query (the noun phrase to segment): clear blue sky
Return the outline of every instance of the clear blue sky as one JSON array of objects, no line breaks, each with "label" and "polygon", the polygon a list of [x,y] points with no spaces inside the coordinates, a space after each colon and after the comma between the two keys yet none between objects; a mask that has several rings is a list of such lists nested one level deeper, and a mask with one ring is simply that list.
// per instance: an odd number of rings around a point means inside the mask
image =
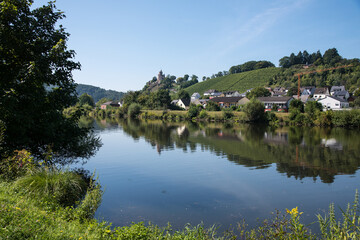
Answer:
[{"label": "clear blue sky", "polygon": [[[68,16],[61,23],[71,35],[67,46],[77,52],[76,58],[82,65],[82,70],[74,72],[74,78],[76,82],[120,91],[139,90],[162,69],[164,73],[179,77],[185,74],[194,74],[201,78],[251,60],[268,60],[277,65],[280,58],[305,50],[310,53],[320,50],[322,54],[328,49],[335,47],[344,58],[360,58],[360,0],[277,0],[273,1],[263,0],[147,0],[58,0],[55,5]],[[34,6],[45,4],[45,0],[35,0]]]}]

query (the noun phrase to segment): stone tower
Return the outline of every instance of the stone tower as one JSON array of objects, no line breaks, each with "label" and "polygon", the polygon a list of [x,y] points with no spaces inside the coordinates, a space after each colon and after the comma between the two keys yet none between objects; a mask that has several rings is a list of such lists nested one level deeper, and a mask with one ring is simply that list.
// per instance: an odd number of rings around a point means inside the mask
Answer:
[{"label": "stone tower", "polygon": [[165,76],[162,71],[161,69],[159,73],[158,72],[157,80],[157,84],[160,84],[161,82],[165,77]]}]

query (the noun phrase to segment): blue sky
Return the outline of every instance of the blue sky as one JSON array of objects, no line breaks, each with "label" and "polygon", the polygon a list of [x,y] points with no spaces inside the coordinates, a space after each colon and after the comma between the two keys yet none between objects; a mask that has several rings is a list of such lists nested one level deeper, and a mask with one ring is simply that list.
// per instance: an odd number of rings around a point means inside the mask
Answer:
[{"label": "blue sky", "polygon": [[[82,64],[82,70],[74,72],[74,78],[76,82],[120,91],[139,90],[162,69],[164,73],[179,77],[185,74],[194,74],[201,78],[251,60],[268,60],[277,65],[280,58],[305,50],[311,53],[320,50],[323,54],[327,49],[335,47],[344,58],[360,58],[360,0],[255,0],[251,1],[235,0],[104,0],[100,1],[90,0],[57,0],[56,7],[65,12],[66,18],[60,22],[71,35],[67,46],[77,52],[76,59]],[[34,6],[44,5],[47,1],[35,0]]]}]

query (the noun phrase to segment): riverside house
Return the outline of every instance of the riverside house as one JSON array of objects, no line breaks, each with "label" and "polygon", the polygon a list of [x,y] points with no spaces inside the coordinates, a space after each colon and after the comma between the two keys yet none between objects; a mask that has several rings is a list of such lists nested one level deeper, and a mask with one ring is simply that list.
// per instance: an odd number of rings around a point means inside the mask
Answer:
[{"label": "riverside house", "polygon": [[222,108],[228,108],[232,106],[237,106],[242,105],[248,102],[250,100],[245,97],[218,97],[208,100],[214,102],[220,106]]},{"label": "riverside house", "polygon": [[326,110],[340,110],[344,108],[348,108],[349,107],[349,103],[346,100],[332,96],[327,96],[326,98],[318,100],[318,102],[322,104],[325,111]]},{"label": "riverside house", "polygon": [[119,107],[122,105],[120,104],[122,103],[118,102],[108,101],[110,102],[106,102],[101,105],[101,109],[105,109],[104,110],[108,108],[108,106],[111,107]]},{"label": "riverside house", "polygon": [[265,111],[271,111],[274,105],[276,105],[279,111],[289,112],[288,111],[290,105],[290,103],[294,98],[292,97],[259,97],[258,100],[264,103],[265,107]]}]

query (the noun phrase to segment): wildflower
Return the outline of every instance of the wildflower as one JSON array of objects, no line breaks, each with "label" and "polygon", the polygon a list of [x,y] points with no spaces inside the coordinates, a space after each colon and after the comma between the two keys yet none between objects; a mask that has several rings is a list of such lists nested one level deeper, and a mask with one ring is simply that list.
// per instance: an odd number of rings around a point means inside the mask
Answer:
[{"label": "wildflower", "polygon": [[290,210],[286,209],[286,212],[291,215],[295,215],[295,216],[303,214],[303,212],[300,212],[299,214],[298,207],[297,207],[295,208],[294,208]]},{"label": "wildflower", "polygon": [[17,210],[21,210],[21,208],[17,207],[14,208]]}]

